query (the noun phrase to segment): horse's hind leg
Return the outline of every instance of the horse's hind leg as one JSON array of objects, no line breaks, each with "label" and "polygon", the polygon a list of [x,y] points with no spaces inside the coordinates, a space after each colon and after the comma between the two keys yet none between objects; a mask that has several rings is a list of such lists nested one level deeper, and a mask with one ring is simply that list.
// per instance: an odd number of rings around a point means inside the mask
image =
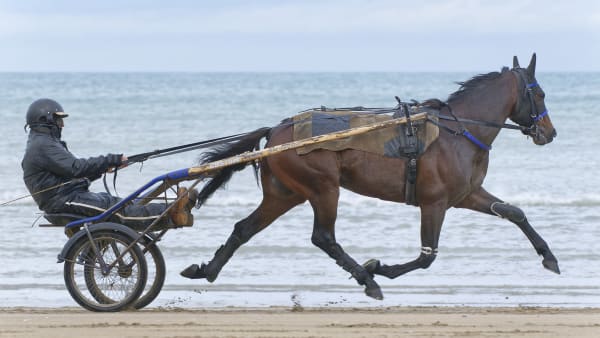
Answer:
[{"label": "horse's hind leg", "polygon": [[[225,243],[215,253],[213,258],[209,263],[200,265],[192,264],[181,272],[182,276],[193,279],[205,278],[210,282],[214,281],[223,267],[241,245],[247,242],[252,237],[272,223],[277,218],[295,206],[305,201],[304,197],[294,194],[281,197],[274,194],[265,193],[262,201],[259,207],[246,218],[236,223],[233,231]],[[266,193],[268,188],[264,187]]]},{"label": "horse's hind leg", "polygon": [[544,258],[542,263],[545,268],[560,275],[560,272],[557,260],[544,240],[533,228],[529,223],[523,211],[517,207],[504,202],[492,195],[481,187],[479,190],[473,193],[460,203],[457,207],[461,208],[465,208],[500,217],[505,218],[517,225],[523,232],[529,240],[538,254]]},{"label": "horse's hind leg", "polygon": [[360,285],[364,285],[366,295],[379,300],[383,299],[382,293],[378,285],[364,267],[359,264],[343,250],[343,248],[336,242],[335,233],[335,222],[337,215],[337,207],[339,195],[339,188],[332,188],[318,193],[309,199],[314,211],[314,223],[312,237],[312,243],[328,254],[340,266],[354,277]]}]

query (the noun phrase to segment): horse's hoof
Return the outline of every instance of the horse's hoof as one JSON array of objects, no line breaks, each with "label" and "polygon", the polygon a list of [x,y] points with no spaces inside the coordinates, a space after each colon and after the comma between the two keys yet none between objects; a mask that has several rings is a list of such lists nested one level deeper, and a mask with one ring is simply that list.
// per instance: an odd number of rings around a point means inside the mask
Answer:
[{"label": "horse's hoof", "polygon": [[203,263],[201,268],[198,264],[193,264],[188,267],[182,271],[180,273],[181,276],[191,279],[198,279],[205,278],[207,277],[205,271],[205,266]]},{"label": "horse's hoof", "polygon": [[372,286],[370,287],[366,287],[365,290],[365,294],[368,296],[377,300],[383,300],[383,298],[384,298],[381,290],[379,286]]},{"label": "horse's hoof", "polygon": [[373,279],[365,281],[365,294],[370,297],[378,300],[382,300],[383,299],[383,295],[381,290],[379,286]]},{"label": "horse's hoof", "polygon": [[373,259],[371,259],[362,264],[362,265],[369,274],[370,274],[371,278],[373,278],[376,271],[380,268],[381,264],[379,260]]},{"label": "horse's hoof", "polygon": [[554,259],[544,259],[542,263],[545,268],[557,274],[560,274],[560,270],[558,264],[558,262]]}]

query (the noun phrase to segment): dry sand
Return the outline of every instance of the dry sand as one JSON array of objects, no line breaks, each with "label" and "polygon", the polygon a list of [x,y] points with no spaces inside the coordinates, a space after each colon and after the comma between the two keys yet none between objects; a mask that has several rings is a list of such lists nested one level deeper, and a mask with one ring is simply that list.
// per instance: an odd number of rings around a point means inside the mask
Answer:
[{"label": "dry sand", "polygon": [[538,337],[600,337],[600,309],[519,308],[425,307],[399,307],[380,309],[321,309],[284,308],[254,309],[236,308],[180,310],[174,309],[111,313],[94,313],[74,308],[43,309],[31,308],[0,308],[0,337],[160,337],[337,337],[341,338],[360,337]]}]

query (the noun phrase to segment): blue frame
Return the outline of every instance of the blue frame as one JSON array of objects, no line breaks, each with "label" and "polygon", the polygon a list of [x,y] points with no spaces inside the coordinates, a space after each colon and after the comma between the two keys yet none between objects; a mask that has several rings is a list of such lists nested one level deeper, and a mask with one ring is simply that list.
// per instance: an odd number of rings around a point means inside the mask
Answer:
[{"label": "blue frame", "polygon": [[86,223],[94,223],[105,219],[112,215],[125,204],[133,200],[149,188],[159,182],[171,179],[176,180],[188,178],[190,177],[189,172],[190,168],[186,168],[173,171],[156,177],[134,192],[121,200],[121,201],[114,205],[104,212],[98,215],[81,219],[69,223],[64,227],[67,229],[80,226]]}]

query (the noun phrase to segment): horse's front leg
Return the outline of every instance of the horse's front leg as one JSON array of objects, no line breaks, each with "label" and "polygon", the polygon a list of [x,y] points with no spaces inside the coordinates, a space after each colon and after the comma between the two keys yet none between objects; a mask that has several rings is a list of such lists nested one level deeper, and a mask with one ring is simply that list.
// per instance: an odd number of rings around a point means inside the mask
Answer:
[{"label": "horse's front leg", "polygon": [[496,216],[507,219],[517,225],[523,232],[529,240],[538,254],[543,257],[542,263],[545,268],[560,275],[560,272],[557,260],[544,240],[533,228],[529,223],[523,211],[519,208],[504,202],[491,194],[481,187],[470,195],[456,207],[465,208]]},{"label": "horse's front leg", "polygon": [[421,268],[423,269],[427,268],[432,264],[436,257],[438,252],[438,242],[441,228],[447,208],[446,201],[439,201],[433,204],[421,206],[421,243],[422,245],[420,255],[414,260],[404,264],[388,265],[381,264],[378,260],[372,259],[362,265],[372,274],[382,275],[392,279],[411,271]]}]

